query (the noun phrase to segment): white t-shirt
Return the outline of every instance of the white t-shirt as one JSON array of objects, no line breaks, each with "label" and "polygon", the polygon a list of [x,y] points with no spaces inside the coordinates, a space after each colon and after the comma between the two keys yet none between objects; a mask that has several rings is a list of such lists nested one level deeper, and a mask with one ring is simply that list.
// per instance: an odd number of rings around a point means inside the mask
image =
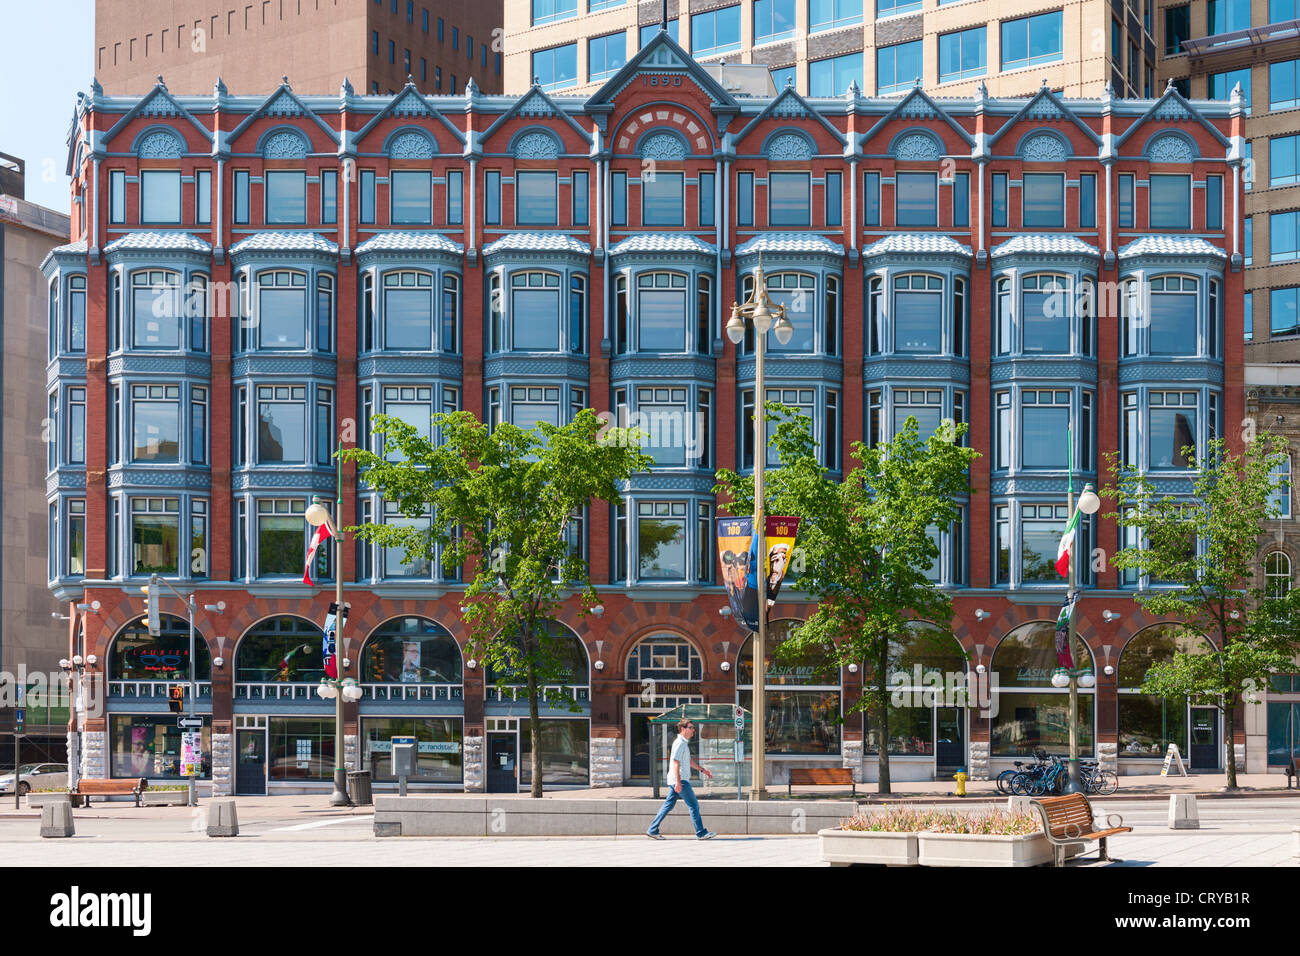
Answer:
[{"label": "white t-shirt", "polygon": [[[679,779],[676,767],[680,765],[680,781],[690,781],[690,761],[691,757],[689,743],[685,737],[679,734],[674,742],[671,750],[668,777],[669,783],[675,786]],[[678,762],[675,766],[673,762]]]}]

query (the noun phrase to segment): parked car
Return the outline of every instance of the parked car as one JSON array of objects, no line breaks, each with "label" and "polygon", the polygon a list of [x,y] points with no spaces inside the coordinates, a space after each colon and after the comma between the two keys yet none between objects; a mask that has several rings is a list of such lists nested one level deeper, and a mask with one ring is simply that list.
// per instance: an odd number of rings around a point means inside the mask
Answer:
[{"label": "parked car", "polygon": [[[66,788],[68,784],[67,766],[63,764],[47,763],[31,763],[19,766],[18,779],[18,792],[24,795],[32,791],[60,789]],[[13,772],[0,776],[0,793],[14,793],[15,776]]]}]

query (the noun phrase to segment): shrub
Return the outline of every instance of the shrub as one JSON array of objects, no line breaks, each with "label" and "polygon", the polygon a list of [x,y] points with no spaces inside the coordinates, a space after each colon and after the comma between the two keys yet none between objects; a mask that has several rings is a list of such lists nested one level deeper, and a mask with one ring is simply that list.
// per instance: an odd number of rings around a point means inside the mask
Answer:
[{"label": "shrub", "polygon": [[982,835],[1024,835],[1036,832],[1041,828],[1041,820],[1034,814],[997,809],[968,813],[952,810],[922,809],[894,806],[879,812],[860,811],[852,817],[841,821],[841,829],[855,831],[878,832],[928,832]]}]

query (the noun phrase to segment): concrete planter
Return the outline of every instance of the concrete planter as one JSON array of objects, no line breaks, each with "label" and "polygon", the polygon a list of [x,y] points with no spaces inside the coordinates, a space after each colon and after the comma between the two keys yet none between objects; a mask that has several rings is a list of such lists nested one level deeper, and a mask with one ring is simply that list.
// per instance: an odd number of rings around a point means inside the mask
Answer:
[{"label": "concrete planter", "polygon": [[61,792],[33,793],[29,793],[26,798],[28,808],[36,808],[60,802],[69,802],[69,794],[66,790]]},{"label": "concrete planter", "polygon": [[141,795],[141,806],[183,806],[188,804],[188,791],[183,790],[179,791],[144,791]]},{"label": "concrete planter", "polygon": [[918,833],[879,831],[855,831],[835,828],[818,830],[821,858],[833,866],[846,866],[854,864],[863,864],[897,866],[914,866],[918,864]]},{"label": "concrete planter", "polygon": [[1041,832],[1025,835],[986,835],[922,832],[917,834],[919,864],[923,866],[948,867],[959,866],[992,867],[1026,867],[1050,864],[1053,858],[1051,845]]}]

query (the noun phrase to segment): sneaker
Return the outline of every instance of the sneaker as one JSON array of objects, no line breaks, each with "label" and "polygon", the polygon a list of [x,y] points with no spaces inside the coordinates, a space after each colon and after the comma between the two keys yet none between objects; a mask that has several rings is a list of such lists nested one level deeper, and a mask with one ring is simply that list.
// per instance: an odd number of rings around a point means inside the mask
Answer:
[{"label": "sneaker", "polygon": [[706,830],[706,832],[698,837],[699,840],[707,840],[712,839],[718,835],[715,832]]},{"label": "sneaker", "polygon": [[666,839],[659,833],[655,832],[654,833],[648,831],[645,835],[649,838],[655,840],[662,840]]}]

